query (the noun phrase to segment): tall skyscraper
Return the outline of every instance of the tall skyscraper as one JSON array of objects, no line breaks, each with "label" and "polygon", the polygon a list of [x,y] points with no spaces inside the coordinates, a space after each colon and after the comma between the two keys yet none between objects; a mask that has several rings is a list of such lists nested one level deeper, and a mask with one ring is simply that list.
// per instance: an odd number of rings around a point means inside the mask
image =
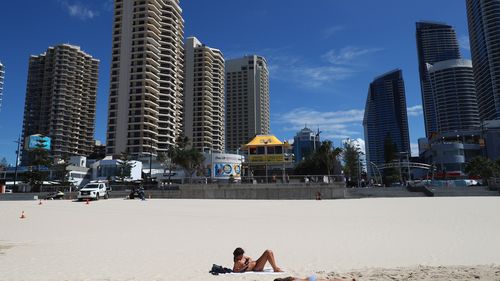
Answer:
[{"label": "tall skyscraper", "polygon": [[442,23],[423,21],[416,23],[416,37],[419,66],[420,81],[424,115],[425,127],[427,137],[438,131],[437,124],[437,112],[435,106],[435,99],[428,80],[427,64],[434,64],[438,62],[453,59],[460,59],[461,57],[458,43],[455,31],[452,26]]},{"label": "tall skyscraper", "polygon": [[201,151],[208,149],[215,151],[225,152],[225,105],[224,84],[225,68],[223,55],[219,50],[207,47],[194,37],[191,37],[186,40],[185,49],[185,72],[184,95],[184,135],[190,139],[193,147]]},{"label": "tall skyscraper", "polygon": [[379,76],[370,84],[366,103],[363,123],[364,129],[366,154],[369,174],[373,176],[371,162],[377,165],[384,164],[385,160],[384,142],[389,135],[391,140],[396,146],[397,152],[405,152],[410,153],[409,130],[408,126],[407,111],[404,82],[403,78],[402,71],[398,69]]},{"label": "tall skyscraper", "polygon": [[3,91],[4,85],[5,69],[2,63],[0,61],[0,112],[1,110],[1,109],[3,101]]},{"label": "tall skyscraper", "polygon": [[94,141],[96,99],[99,61],[81,50],[76,46],[64,44],[49,48],[45,53],[37,56],[31,56],[29,62],[28,76],[23,125],[23,140],[31,135],[40,134],[51,137],[51,154],[56,157],[68,157],[74,155],[88,155],[92,152]]},{"label": "tall skyscraper", "polygon": [[226,151],[235,153],[244,144],[248,143],[253,137],[260,134],[265,135],[270,133],[269,85],[269,73],[266,59],[260,56],[253,55],[226,61]]},{"label": "tall skyscraper", "polygon": [[478,129],[480,126],[476,92],[472,67],[472,61],[462,59],[460,60],[449,60],[436,63],[433,65],[427,64],[430,85],[434,97],[435,103],[437,126],[437,131],[441,133]]},{"label": "tall skyscraper", "polygon": [[499,40],[500,36],[500,0],[467,0],[466,3],[468,20],[470,43],[479,109],[479,116],[482,121],[487,120],[500,119],[500,44]]},{"label": "tall skyscraper", "polygon": [[183,34],[184,24],[178,0],[158,0],[128,1],[115,0],[115,11],[114,16],[110,89],[108,107],[107,150],[107,154],[118,155],[123,152],[127,152],[134,156],[155,154],[166,151],[170,146],[174,145],[177,137],[181,135],[182,127],[183,63],[184,49]]}]

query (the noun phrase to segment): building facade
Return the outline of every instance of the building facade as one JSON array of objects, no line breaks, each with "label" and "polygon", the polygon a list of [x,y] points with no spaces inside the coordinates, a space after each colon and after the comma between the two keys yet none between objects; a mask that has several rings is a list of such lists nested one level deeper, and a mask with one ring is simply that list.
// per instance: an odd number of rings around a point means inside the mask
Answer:
[{"label": "building facade", "polygon": [[289,152],[291,146],[286,142],[282,142],[273,135],[256,135],[251,141],[241,147],[246,153],[246,157],[244,165],[245,175],[249,177],[252,181],[257,181],[262,183],[277,182],[287,182],[287,174],[292,171],[293,163],[292,158]]},{"label": "building facade", "polygon": [[94,141],[95,115],[99,61],[81,50],[76,46],[64,44],[49,48],[45,53],[37,56],[31,56],[29,62],[28,76],[23,124],[23,140],[32,135],[41,134],[51,138],[51,155],[57,157],[69,157],[75,155],[87,156],[92,152]]},{"label": "building facade", "polygon": [[472,61],[462,59],[460,60],[450,60],[439,62],[433,65],[427,64],[427,69],[432,93],[434,97],[436,116],[437,132],[441,133],[463,131],[471,130],[479,128],[480,124],[475,85],[472,67]]},{"label": "building facade", "polygon": [[0,112],[1,110],[1,109],[3,101],[3,91],[4,85],[5,69],[4,65],[0,62]]},{"label": "building facade", "polygon": [[169,147],[173,145],[182,132],[182,115],[184,36],[183,34],[184,26],[179,0],[154,0],[132,1],[115,0],[110,89],[108,104],[107,155],[118,155],[124,151],[134,156],[149,155],[155,155],[159,152],[166,152]]},{"label": "building facade", "polygon": [[427,64],[433,64],[442,61],[461,58],[460,50],[455,31],[452,26],[442,23],[430,22],[426,21],[416,22],[416,36],[421,92],[423,107],[426,135],[428,137],[433,133],[438,132],[437,115],[438,111],[435,107],[435,99],[429,82]]},{"label": "building facade", "polygon": [[293,148],[293,152],[295,156],[295,163],[299,164],[298,163],[305,159],[313,154],[315,150],[321,146],[320,138],[319,136],[319,132],[315,132],[305,126],[301,131],[300,130],[294,138]]},{"label": "building facade", "polygon": [[215,151],[224,152],[225,148],[225,95],[224,90],[225,68],[223,55],[219,50],[207,47],[194,37],[191,37],[186,40],[185,47],[185,71],[184,94],[184,118],[183,132],[191,141],[192,146],[200,151],[208,150]]},{"label": "building facade", "polygon": [[404,83],[402,71],[398,69],[379,76],[370,84],[365,109],[365,113],[363,121],[368,174],[373,176],[374,172],[371,163],[375,163],[376,167],[385,163],[385,156],[384,145],[386,138],[390,137],[391,141],[396,147],[396,151],[410,153],[410,147],[406,100]]},{"label": "building facade", "polygon": [[480,119],[483,121],[487,120],[500,119],[500,45],[499,41],[500,35],[500,5],[500,0],[467,0],[466,2],[470,42],[471,52],[474,70]]},{"label": "building facade", "polygon": [[467,163],[476,157],[483,155],[481,144],[481,130],[463,130],[459,132],[446,132],[435,134],[429,139],[419,140],[419,148],[420,158],[426,163],[434,166],[434,178],[441,179],[447,179],[464,177]]},{"label": "building facade", "polygon": [[261,134],[264,135],[269,134],[270,130],[269,71],[266,59],[260,56],[252,55],[241,58],[226,61],[226,151],[233,153],[237,152],[241,146],[247,143],[254,137]]}]

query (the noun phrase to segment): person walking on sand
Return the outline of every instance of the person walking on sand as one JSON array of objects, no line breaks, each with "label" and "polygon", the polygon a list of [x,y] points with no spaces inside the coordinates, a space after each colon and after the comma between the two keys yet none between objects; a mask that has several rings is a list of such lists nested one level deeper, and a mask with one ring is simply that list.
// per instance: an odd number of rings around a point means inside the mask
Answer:
[{"label": "person walking on sand", "polygon": [[240,273],[248,271],[253,271],[258,272],[263,271],[266,263],[269,262],[273,268],[274,272],[283,272],[276,264],[273,252],[271,250],[267,250],[255,261],[251,258],[244,255],[244,250],[239,247],[234,250],[233,255],[234,266],[233,267],[233,272],[237,272]]},{"label": "person walking on sand", "polygon": [[274,281],[356,281],[356,279],[343,279],[339,278],[327,279],[320,279],[318,278],[314,275],[311,276],[306,278],[291,277],[279,278],[274,279]]}]

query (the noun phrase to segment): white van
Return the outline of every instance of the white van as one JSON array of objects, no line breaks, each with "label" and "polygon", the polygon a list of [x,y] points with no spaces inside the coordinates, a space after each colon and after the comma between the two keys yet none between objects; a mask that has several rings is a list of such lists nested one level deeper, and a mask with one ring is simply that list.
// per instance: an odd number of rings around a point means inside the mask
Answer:
[{"label": "white van", "polygon": [[83,188],[79,190],[77,198],[80,201],[88,199],[91,200],[98,200],[101,198],[107,199],[109,198],[109,194],[110,188],[107,182],[91,182],[87,184],[83,187]]}]

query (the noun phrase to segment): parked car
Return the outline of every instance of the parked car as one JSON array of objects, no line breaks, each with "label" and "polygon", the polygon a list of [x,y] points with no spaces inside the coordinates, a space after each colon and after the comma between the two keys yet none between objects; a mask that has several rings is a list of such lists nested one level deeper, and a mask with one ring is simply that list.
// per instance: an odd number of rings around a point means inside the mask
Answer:
[{"label": "parked car", "polygon": [[52,193],[51,193],[46,196],[45,198],[46,200],[63,199],[65,194],[61,191],[56,192]]},{"label": "parked car", "polygon": [[110,188],[107,182],[91,182],[87,184],[83,187],[83,188],[79,190],[77,198],[80,201],[88,199],[89,200],[98,200],[101,198],[107,199],[109,198],[109,194]]}]

